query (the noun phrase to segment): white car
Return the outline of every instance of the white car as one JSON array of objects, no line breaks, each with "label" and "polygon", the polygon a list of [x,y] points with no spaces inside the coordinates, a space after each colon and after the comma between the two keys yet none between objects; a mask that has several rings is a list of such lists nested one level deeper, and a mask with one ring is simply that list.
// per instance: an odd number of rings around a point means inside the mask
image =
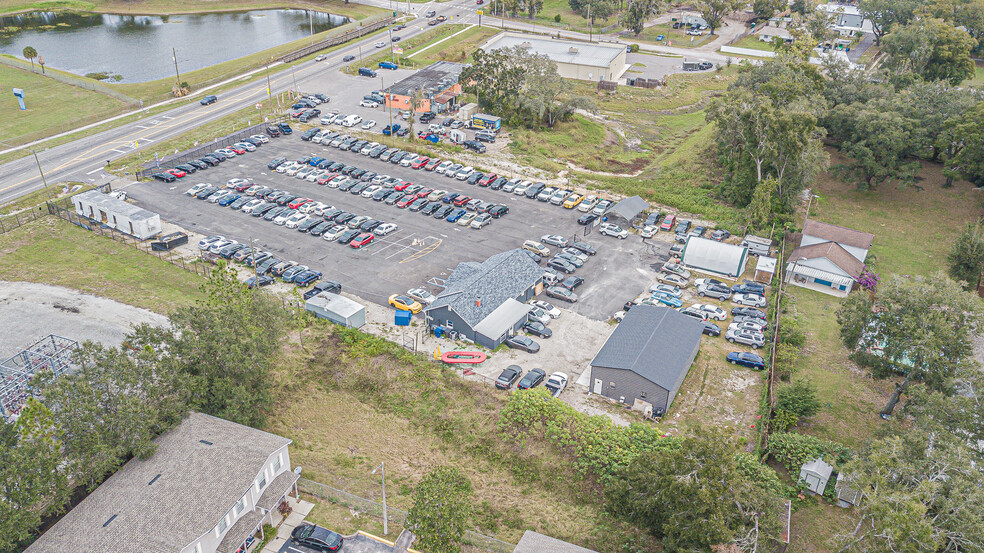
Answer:
[{"label": "white car", "polygon": [[289,209],[274,218],[272,222],[279,226],[284,226],[288,220],[298,214],[294,211]]},{"label": "white car", "polygon": [[358,115],[352,115],[347,117],[343,124],[344,126],[349,127],[355,126],[363,121],[362,117]]},{"label": "white car", "polygon": [[653,238],[658,232],[658,227],[651,225],[643,227],[639,234],[643,238]]},{"label": "white car", "polygon": [[544,310],[538,307],[531,307],[529,314],[529,319],[539,322],[545,325],[549,325],[552,319],[548,313]]},{"label": "white car", "polygon": [[373,120],[369,120],[365,122],[364,122],[361,127],[364,130],[369,130],[376,126],[377,123]]},{"label": "white car", "polygon": [[750,346],[756,349],[764,347],[765,343],[764,334],[752,331],[745,330],[729,329],[726,333],[726,340],[731,343],[739,343]]},{"label": "white car", "polygon": [[612,315],[612,319],[616,321],[617,322],[621,322],[626,314],[626,311],[622,310],[616,312]]},{"label": "white car", "polygon": [[365,198],[371,198],[376,192],[382,188],[380,185],[370,185],[363,190],[360,195]]},{"label": "white car", "polygon": [[270,139],[267,135],[263,134],[256,134],[249,137],[252,139],[260,141],[262,143],[267,143],[271,140]]},{"label": "white car", "polygon": [[348,177],[343,175],[338,175],[329,181],[326,185],[330,188],[337,188],[340,184],[348,179]]},{"label": "white car", "polygon": [[372,232],[378,236],[383,236],[391,233],[397,230],[398,226],[393,223],[385,223],[376,227]]},{"label": "white car", "polygon": [[474,168],[470,166],[466,166],[458,171],[455,175],[455,178],[460,181],[464,181],[468,179],[474,172]]},{"label": "white car", "polygon": [[379,142],[370,142],[362,147],[359,152],[362,155],[369,155],[373,149],[379,146]]},{"label": "white car", "polygon": [[328,131],[320,131],[319,133],[312,137],[310,141],[317,144],[322,144],[324,138],[328,136]]},{"label": "white car", "polygon": [[551,393],[552,397],[557,398],[564,390],[568,384],[569,378],[567,374],[562,372],[553,372],[547,379],[544,384],[544,387]]},{"label": "white car", "polygon": [[241,142],[239,143],[235,143],[235,146],[237,146],[247,151],[247,152],[251,152],[256,150],[256,146],[250,143],[246,142]]},{"label": "white car", "polygon": [[559,309],[550,303],[546,301],[540,300],[531,300],[529,303],[534,306],[544,310],[552,318],[559,318],[562,313]]},{"label": "white car", "polygon": [[412,289],[407,292],[407,295],[413,299],[423,304],[429,304],[436,300],[436,296],[432,294],[421,288],[415,288],[417,289]]},{"label": "white car", "polygon": [[281,165],[276,168],[276,172],[284,174],[290,169],[299,165],[295,162],[289,162]]},{"label": "white car", "polygon": [[[335,206],[322,204],[318,207],[312,210],[310,214],[316,217],[323,217],[324,213],[334,208]],[[313,203],[318,203],[317,201]]]},{"label": "white car", "polygon": [[580,250],[576,248],[571,247],[567,247],[562,251],[578,259],[583,263],[587,262],[589,256]]},{"label": "white car", "polygon": [[415,161],[420,157],[416,154],[411,153],[400,160],[399,165],[403,167],[408,167]]},{"label": "white car", "polygon": [[193,196],[202,190],[210,186],[210,183],[201,183],[193,186],[185,192],[186,195]]},{"label": "white car", "polygon": [[318,55],[315,59],[314,61],[317,62],[323,61],[328,58],[327,57],[326,55]]},{"label": "white car", "polygon": [[767,304],[766,298],[757,294],[737,293],[732,296],[731,301],[736,304],[747,306],[758,307],[764,308]]},{"label": "white car", "polygon": [[651,294],[658,293],[664,293],[679,298],[682,296],[682,291],[675,286],[670,285],[666,284],[654,284],[649,287],[649,291]]},{"label": "white car", "polygon": [[600,201],[599,198],[593,195],[588,195],[577,207],[578,211],[586,213],[592,210],[597,204]]},{"label": "white car", "polygon": [[294,165],[287,169],[285,173],[287,176],[294,177],[298,174],[298,172],[304,169],[305,165],[295,163]]},{"label": "white car", "polygon": [[659,272],[655,277],[657,281],[675,286],[681,289],[686,288],[689,282],[688,280],[674,273]]},{"label": "white car", "polygon": [[621,239],[625,239],[629,233],[627,231],[616,225],[609,223],[601,223],[598,230],[599,234],[615,237]]},{"label": "white car", "polygon": [[512,193],[515,189],[517,185],[522,181],[517,178],[512,178],[507,183],[502,186],[502,191],[508,193]]},{"label": "white car", "polygon": [[221,149],[215,150],[220,153],[225,155],[230,158],[233,158],[237,156],[236,152],[232,151],[231,149],[223,148]]},{"label": "white car", "polygon": [[296,213],[285,220],[284,224],[285,228],[295,229],[301,224],[312,218],[306,214],[300,213]]},{"label": "white car", "polygon": [[299,208],[298,207],[298,212],[305,214],[314,214],[315,210],[322,209],[327,206],[320,202],[316,201],[312,201],[304,204]]},{"label": "white car", "polygon": [[243,213],[252,213],[253,208],[266,202],[265,200],[256,198],[250,201],[243,205],[240,209]]},{"label": "white car", "polygon": [[327,171],[323,170],[316,169],[306,176],[305,180],[309,182],[316,182],[316,180],[329,173]]},{"label": "white car", "polygon": [[322,125],[331,125],[334,120],[336,114],[330,113],[320,118],[320,121]]},{"label": "white car", "polygon": [[360,102],[360,107],[372,108],[376,108],[379,107],[379,103],[371,100],[367,100],[365,99]]},{"label": "white car", "polygon": [[604,215],[607,211],[614,203],[610,200],[600,200],[595,206],[592,210],[591,213],[600,217],[600,216]]},{"label": "white car", "polygon": [[704,312],[708,318],[719,321],[725,320],[728,316],[727,312],[721,308],[711,304],[694,304],[692,307]]},{"label": "white car", "polygon": [[322,237],[324,240],[331,241],[337,241],[338,238],[349,229],[342,225],[335,225],[325,232]]},{"label": "white car", "polygon": [[434,172],[438,174],[444,174],[446,169],[453,164],[451,161],[444,161],[435,166]]},{"label": "white car", "polygon": [[211,245],[219,242],[226,241],[225,237],[219,235],[215,235],[204,238],[200,240],[198,246],[200,250],[206,250],[211,247]]},{"label": "white car", "polygon": [[382,41],[380,41],[375,43],[375,48],[382,48],[386,46],[386,43]]},{"label": "white car", "polygon": [[216,203],[225,197],[233,193],[233,191],[228,189],[223,189],[208,197],[207,201],[210,203]]},{"label": "white car", "polygon": [[512,194],[519,195],[524,195],[527,190],[533,183],[530,181],[524,181],[515,186]]},{"label": "white car", "polygon": [[748,321],[744,321],[740,322],[733,322],[728,326],[729,330],[746,330],[760,333],[764,333],[766,325],[764,322]]}]

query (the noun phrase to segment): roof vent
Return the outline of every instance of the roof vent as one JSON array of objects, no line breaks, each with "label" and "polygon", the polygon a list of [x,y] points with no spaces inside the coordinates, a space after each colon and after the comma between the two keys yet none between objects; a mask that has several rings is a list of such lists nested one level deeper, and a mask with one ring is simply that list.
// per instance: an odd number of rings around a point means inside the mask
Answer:
[{"label": "roof vent", "polygon": [[104,528],[108,526],[116,517],[117,519],[118,514],[114,514],[102,525]]},{"label": "roof vent", "polygon": [[578,52],[578,48],[573,46],[569,48],[569,53],[573,54],[577,54]]},{"label": "roof vent", "polygon": [[202,439],[198,441],[199,442],[206,445],[213,445],[213,442]]},{"label": "roof vent", "polygon": [[479,307],[481,307],[482,303],[482,301],[480,297],[477,297],[475,300],[475,305]]},{"label": "roof vent", "polygon": [[148,485],[152,485],[155,482],[160,478],[162,474],[160,473],[158,473],[148,484]]},{"label": "roof vent", "polygon": [[525,48],[532,48],[532,43],[528,41],[525,41],[520,44],[520,47]]}]

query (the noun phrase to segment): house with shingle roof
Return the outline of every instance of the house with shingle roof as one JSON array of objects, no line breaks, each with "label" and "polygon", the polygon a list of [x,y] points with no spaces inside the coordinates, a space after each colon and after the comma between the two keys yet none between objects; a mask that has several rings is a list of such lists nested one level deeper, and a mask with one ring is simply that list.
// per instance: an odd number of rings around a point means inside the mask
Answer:
[{"label": "house with shingle roof", "polygon": [[804,226],[802,239],[799,247],[794,250],[787,261],[786,270],[786,280],[792,284],[840,297],[847,296],[855,286],[865,267],[865,260],[874,238],[873,234],[835,225],[809,220]]},{"label": "house with shingle roof", "polygon": [[289,439],[201,413],[191,413],[183,422],[156,439],[157,450],[147,459],[131,459],[29,546],[24,553],[235,553],[250,535],[257,533],[287,494],[294,488],[299,475],[290,470]]},{"label": "house with shingle roof", "polygon": [[459,336],[493,350],[518,331],[527,320],[530,307],[526,302],[542,290],[543,269],[533,261],[527,253],[518,248],[494,255],[483,262],[464,262],[459,264],[445,282],[445,290],[423,311],[429,328],[441,327],[447,332],[453,331]]}]

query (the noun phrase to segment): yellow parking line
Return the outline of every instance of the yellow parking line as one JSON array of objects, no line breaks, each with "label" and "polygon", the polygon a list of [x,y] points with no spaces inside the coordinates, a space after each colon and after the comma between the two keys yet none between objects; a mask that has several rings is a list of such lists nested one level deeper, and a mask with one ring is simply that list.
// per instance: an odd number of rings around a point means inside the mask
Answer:
[{"label": "yellow parking line", "polygon": [[404,259],[399,262],[400,264],[408,262],[417,260],[431,253],[437,249],[441,245],[443,241],[439,239],[434,243],[422,249],[408,257]]}]

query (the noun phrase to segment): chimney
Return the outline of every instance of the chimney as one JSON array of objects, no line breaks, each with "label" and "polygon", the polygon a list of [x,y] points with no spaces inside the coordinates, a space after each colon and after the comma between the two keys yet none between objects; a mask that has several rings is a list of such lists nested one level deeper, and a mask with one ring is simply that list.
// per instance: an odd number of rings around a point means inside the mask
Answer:
[{"label": "chimney", "polygon": [[480,297],[476,297],[475,301],[475,305],[479,307],[481,307],[482,302]]}]

